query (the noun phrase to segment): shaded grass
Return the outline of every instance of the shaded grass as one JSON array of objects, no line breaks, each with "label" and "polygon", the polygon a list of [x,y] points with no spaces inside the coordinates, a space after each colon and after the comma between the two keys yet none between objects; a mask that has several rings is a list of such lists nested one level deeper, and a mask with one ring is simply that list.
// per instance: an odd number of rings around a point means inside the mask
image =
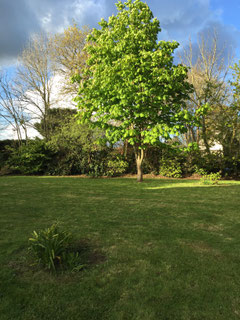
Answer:
[{"label": "shaded grass", "polygon": [[[130,179],[94,179],[35,177],[1,177],[0,185],[0,319],[75,319],[107,319],[111,320],[130,319],[177,319],[240,319],[240,196],[240,182],[223,182],[218,186],[201,186],[199,181],[183,180],[145,180],[141,185]],[[28,245],[27,240],[33,230],[38,230],[49,226],[56,220],[60,221],[66,230],[70,231],[76,239],[88,239],[93,255],[93,264],[78,274],[55,277],[41,271],[33,272],[25,267],[25,250]],[[94,262],[94,252],[105,258],[98,258]]]}]

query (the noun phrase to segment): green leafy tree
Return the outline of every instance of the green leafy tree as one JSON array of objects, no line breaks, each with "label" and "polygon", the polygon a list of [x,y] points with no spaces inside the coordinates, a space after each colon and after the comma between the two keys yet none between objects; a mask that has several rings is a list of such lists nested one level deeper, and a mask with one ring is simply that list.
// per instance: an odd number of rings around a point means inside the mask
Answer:
[{"label": "green leafy tree", "polygon": [[110,17],[107,23],[103,18],[100,23],[101,30],[94,29],[88,37],[86,48],[89,57],[86,70],[84,75],[74,78],[81,83],[77,99],[79,111],[80,122],[89,122],[94,126],[98,126],[106,131],[106,137],[113,143],[121,140],[130,142],[134,149],[137,167],[138,181],[142,181],[142,163],[147,146],[159,142],[159,136],[167,137],[183,130],[188,115],[186,111],[184,102],[188,97],[191,86],[186,82],[187,68],[173,64],[173,52],[178,46],[177,42],[156,41],[160,30],[160,22],[153,15],[148,5],[139,0],[133,1],[129,0],[124,3],[120,2],[116,4],[118,11],[117,15]]}]

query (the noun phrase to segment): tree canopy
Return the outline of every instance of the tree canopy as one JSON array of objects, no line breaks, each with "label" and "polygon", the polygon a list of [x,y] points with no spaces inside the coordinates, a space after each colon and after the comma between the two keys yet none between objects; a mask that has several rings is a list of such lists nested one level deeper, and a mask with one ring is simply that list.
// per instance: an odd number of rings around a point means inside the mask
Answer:
[{"label": "tree canopy", "polygon": [[167,137],[183,130],[188,114],[185,109],[185,102],[191,89],[187,81],[187,68],[181,65],[173,65],[173,52],[178,46],[178,42],[158,41],[158,34],[161,30],[159,20],[153,17],[153,14],[147,4],[139,0],[133,1],[129,0],[124,3],[120,2],[116,4],[118,11],[117,15],[111,16],[108,21],[101,20],[99,30],[94,29],[88,37],[88,42],[85,49],[89,55],[84,76],[79,76],[80,87],[77,99],[79,111],[79,117],[82,122],[89,122],[94,126],[98,126],[105,130],[107,138],[112,142],[116,142],[120,140],[126,140],[134,146],[138,173],[138,181],[142,181],[142,174],[141,165],[146,147],[159,141],[159,136]]}]

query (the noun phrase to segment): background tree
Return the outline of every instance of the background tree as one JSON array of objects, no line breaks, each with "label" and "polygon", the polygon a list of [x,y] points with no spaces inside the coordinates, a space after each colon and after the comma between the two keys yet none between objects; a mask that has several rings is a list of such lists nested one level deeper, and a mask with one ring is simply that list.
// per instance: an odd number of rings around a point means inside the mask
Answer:
[{"label": "background tree", "polygon": [[197,126],[188,125],[185,135],[185,144],[195,142],[203,144],[207,153],[210,153],[211,142],[213,142],[212,121],[214,115],[218,109],[219,105],[224,105],[227,101],[229,93],[229,87],[226,82],[226,78],[229,68],[230,57],[225,55],[227,54],[225,45],[221,45],[216,30],[212,29],[205,35],[200,35],[196,47],[193,47],[190,39],[188,46],[179,55],[183,64],[189,67],[188,78],[194,89],[188,102],[188,108],[190,112],[198,117],[199,123]]},{"label": "background tree", "polygon": [[70,95],[78,93],[78,85],[70,80],[75,74],[81,74],[82,70],[86,63],[87,55],[83,49],[85,45],[87,36],[90,32],[90,28],[86,27],[79,29],[75,23],[73,26],[69,26],[63,33],[59,33],[53,36],[50,41],[51,43],[51,56],[54,63],[54,68],[57,74],[60,75],[64,82],[61,92],[65,95]]},{"label": "background tree", "polygon": [[239,159],[240,153],[240,122],[239,103],[235,100],[229,105],[220,105],[216,108],[212,118],[212,131],[214,132],[212,135],[216,141],[222,145],[223,149],[223,153],[224,157],[230,158],[234,157]]},{"label": "background tree", "polygon": [[232,91],[231,101],[228,105],[224,105],[219,107],[219,111],[213,124],[216,128],[216,139],[222,144],[223,148],[223,152],[226,164],[226,167],[231,167],[234,171],[235,177],[240,168],[240,163],[239,159],[240,155],[240,62],[233,64],[232,71],[233,69],[231,82],[230,83]]},{"label": "background tree", "polygon": [[75,25],[68,28],[62,33],[51,36],[41,34],[34,36],[19,57],[19,66],[16,74],[15,87],[19,100],[26,113],[31,114],[32,119],[31,124],[33,125],[36,121],[40,121],[41,125],[41,132],[45,139],[49,140],[51,132],[51,108],[58,107],[61,100],[61,107],[67,107],[72,106],[73,93],[77,94],[76,84],[71,83],[71,77],[80,73],[86,59],[86,53],[83,52],[83,47],[85,43],[85,38],[89,31],[87,28],[80,29]]},{"label": "background tree", "polygon": [[42,120],[44,131],[44,135],[48,140],[49,136],[48,117],[50,108],[57,103],[59,97],[53,93],[54,73],[52,66],[50,51],[51,49],[49,39],[43,35],[39,35],[34,37],[23,51],[19,59],[19,66],[17,70],[17,76],[15,86],[23,106],[27,112],[31,113],[33,119]]},{"label": "background tree", "polygon": [[23,139],[27,140],[28,136],[27,134],[27,130],[29,123],[30,118],[28,113],[24,109],[20,99],[14,85],[14,81],[8,77],[5,73],[1,73],[0,76],[0,121],[1,125],[5,130],[10,126],[16,134],[19,145],[21,145]]},{"label": "background tree", "polygon": [[138,181],[142,181],[142,162],[144,155],[144,151],[149,144],[154,144],[159,140],[159,136],[168,136],[184,129],[184,118],[188,118],[184,110],[184,102],[188,97],[190,86],[186,81],[187,69],[181,65],[174,66],[172,53],[178,46],[177,42],[156,41],[160,30],[159,21],[155,18],[147,5],[139,0],[133,2],[130,0],[124,3],[117,3],[118,14],[109,18],[108,22],[102,19],[100,23],[101,30],[94,29],[88,38],[89,42],[86,49],[90,57],[87,63],[89,67],[84,75],[88,77],[80,82],[80,88],[78,98],[79,117],[82,122],[89,122],[94,126],[98,126],[105,130],[107,138],[112,142],[116,142],[120,140],[127,140],[134,147],[137,169]]}]

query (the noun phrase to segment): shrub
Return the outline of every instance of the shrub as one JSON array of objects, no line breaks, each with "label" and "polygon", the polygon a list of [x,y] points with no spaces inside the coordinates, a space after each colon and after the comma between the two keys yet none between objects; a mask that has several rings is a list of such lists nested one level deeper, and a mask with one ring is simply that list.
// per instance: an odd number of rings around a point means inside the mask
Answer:
[{"label": "shrub", "polygon": [[93,178],[95,178],[103,176],[105,173],[105,167],[104,163],[95,163],[97,162],[89,164],[89,172],[88,170],[87,175]]},{"label": "shrub", "polygon": [[13,149],[10,157],[7,163],[10,169],[18,173],[25,174],[45,174],[48,170],[48,166],[53,154],[46,144],[44,140],[37,139],[28,141],[28,144],[20,146],[18,149]]},{"label": "shrub", "polygon": [[13,140],[0,140],[0,172],[2,169],[2,175],[8,174],[12,172],[9,172],[9,168],[7,164],[7,162],[11,155],[13,149],[14,151],[19,145],[17,141]]},{"label": "shrub", "polygon": [[230,177],[239,178],[240,174],[240,161],[239,157],[225,156],[224,159],[224,165],[222,169],[223,174],[226,178]]},{"label": "shrub", "polygon": [[110,150],[104,142],[100,141],[104,134],[102,131],[96,128],[92,129],[87,125],[80,125],[77,123],[75,118],[70,119],[64,124],[59,123],[58,117],[56,120],[56,129],[47,144],[55,154],[51,161],[49,172],[52,175],[63,175],[86,174],[93,177],[104,175],[105,171],[104,172],[105,167],[103,165]]},{"label": "shrub", "polygon": [[176,178],[180,178],[182,176],[182,172],[180,162],[179,164],[176,160],[170,159],[166,159],[162,158],[160,162],[160,167],[159,174],[163,176]]},{"label": "shrub", "polygon": [[203,184],[214,185],[214,184],[218,184],[219,180],[221,179],[221,175],[219,171],[218,173],[212,173],[203,175],[201,179],[200,180]]},{"label": "shrub", "polygon": [[12,174],[12,170],[10,169],[8,165],[6,165],[0,168],[0,176],[2,176]]},{"label": "shrub", "polygon": [[107,163],[107,175],[110,176],[118,176],[126,172],[126,170],[128,167],[128,163],[125,161],[119,158],[114,159],[110,160]]},{"label": "shrub", "polygon": [[196,164],[194,167],[194,173],[199,174],[197,175],[203,176],[207,175],[207,173],[205,169],[201,168],[199,168]]},{"label": "shrub", "polygon": [[56,272],[57,269],[69,268],[73,269],[80,265],[80,258],[78,252],[73,252],[70,250],[71,240],[71,234],[65,231],[59,230],[58,224],[53,224],[52,226],[39,232],[33,231],[32,236],[29,240],[30,245],[29,249],[33,255],[35,259],[36,264],[40,264],[44,268],[50,270],[48,271]]},{"label": "shrub", "polygon": [[[142,167],[144,174],[152,173],[157,175],[159,171],[160,159],[162,158],[163,148],[163,147],[159,146],[149,146],[146,150],[145,158],[144,159],[142,165]],[[135,170],[135,166],[136,166],[135,162],[135,158],[134,161],[134,172]]]}]

